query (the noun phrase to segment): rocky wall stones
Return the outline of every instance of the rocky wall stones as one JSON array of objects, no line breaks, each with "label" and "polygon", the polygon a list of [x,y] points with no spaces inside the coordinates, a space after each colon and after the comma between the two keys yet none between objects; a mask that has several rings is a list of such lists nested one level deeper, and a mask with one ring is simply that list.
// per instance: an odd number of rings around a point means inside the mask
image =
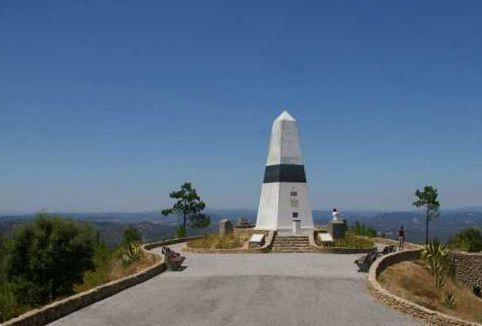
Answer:
[{"label": "rocky wall stones", "polygon": [[450,253],[451,269],[453,276],[457,283],[459,283],[471,288],[476,285],[481,286],[482,288],[482,253],[469,253],[463,252],[455,251]]},{"label": "rocky wall stones", "polygon": [[415,260],[420,257],[420,250],[408,250],[389,254],[378,259],[371,265],[368,277],[368,286],[372,294],[381,302],[397,310],[411,315],[416,318],[420,319],[431,325],[450,326],[477,326],[478,324],[460,319],[432,310],[426,308],[397,296],[391,293],[381,286],[381,285],[378,281],[378,276],[388,267],[399,262]]}]

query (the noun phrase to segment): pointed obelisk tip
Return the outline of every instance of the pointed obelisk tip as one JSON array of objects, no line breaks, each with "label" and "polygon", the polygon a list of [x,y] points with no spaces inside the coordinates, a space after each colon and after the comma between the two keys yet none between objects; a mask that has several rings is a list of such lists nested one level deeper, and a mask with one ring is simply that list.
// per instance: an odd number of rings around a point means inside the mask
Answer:
[{"label": "pointed obelisk tip", "polygon": [[290,113],[286,110],[284,110],[278,117],[276,120],[281,120],[296,121]]}]

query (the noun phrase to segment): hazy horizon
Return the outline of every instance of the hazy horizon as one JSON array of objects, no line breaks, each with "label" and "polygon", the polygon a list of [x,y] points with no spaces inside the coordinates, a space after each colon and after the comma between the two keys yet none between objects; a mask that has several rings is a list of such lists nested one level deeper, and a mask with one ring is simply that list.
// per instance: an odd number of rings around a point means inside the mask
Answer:
[{"label": "hazy horizon", "polygon": [[[157,210],[153,209],[148,210],[130,211],[118,211],[114,210],[96,211],[44,211],[53,214],[125,214],[138,214],[159,212],[160,216],[160,209]],[[384,209],[362,209],[352,208],[338,209],[342,212],[353,212],[357,213],[370,212],[370,213],[377,212],[381,213],[400,212],[417,212],[424,213],[423,209],[413,207],[412,208],[396,210]],[[478,211],[476,212],[482,211],[482,206],[469,206],[467,207],[442,207],[440,211]],[[241,211],[245,210],[249,211],[256,212],[258,208],[215,208],[207,207],[206,212],[214,211],[212,212],[221,211]],[[38,211],[6,211],[4,212],[0,211],[0,217],[10,215],[31,215],[43,212],[40,210]],[[314,208],[313,211],[323,211],[330,212],[333,208]]]}]

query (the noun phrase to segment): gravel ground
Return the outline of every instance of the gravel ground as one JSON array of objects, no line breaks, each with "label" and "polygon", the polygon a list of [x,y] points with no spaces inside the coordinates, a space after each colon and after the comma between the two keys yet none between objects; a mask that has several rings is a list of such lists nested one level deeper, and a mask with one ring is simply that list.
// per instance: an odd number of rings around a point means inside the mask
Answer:
[{"label": "gravel ground", "polygon": [[[375,301],[368,293],[366,282],[366,274],[357,273],[357,268],[353,261],[361,255],[311,254],[268,254],[232,255],[186,254],[186,269],[180,272],[166,272],[147,281],[69,315],[51,324],[54,325],[194,325],[198,326],[235,325],[251,326],[258,325],[322,325],[326,326],[351,325],[419,325],[419,323],[408,316],[383,306]],[[178,245],[171,248],[181,250]]]}]

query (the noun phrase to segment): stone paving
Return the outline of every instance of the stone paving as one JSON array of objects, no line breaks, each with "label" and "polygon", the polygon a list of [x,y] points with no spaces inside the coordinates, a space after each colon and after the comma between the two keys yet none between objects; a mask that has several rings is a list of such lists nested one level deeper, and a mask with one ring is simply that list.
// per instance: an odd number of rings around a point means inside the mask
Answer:
[{"label": "stone paving", "polygon": [[[366,274],[357,273],[357,268],[353,261],[362,255],[345,255],[310,253],[282,254],[197,254],[185,253],[187,269],[180,272],[166,272],[152,279],[78,311],[51,324],[54,325],[190,325],[202,326],[241,325],[245,326],[264,325],[299,325],[303,326],[320,325],[330,326],[347,325],[421,325],[411,318],[376,302],[367,291]],[[172,247],[176,250],[180,250],[180,244]],[[160,248],[153,250],[160,252]]]}]

